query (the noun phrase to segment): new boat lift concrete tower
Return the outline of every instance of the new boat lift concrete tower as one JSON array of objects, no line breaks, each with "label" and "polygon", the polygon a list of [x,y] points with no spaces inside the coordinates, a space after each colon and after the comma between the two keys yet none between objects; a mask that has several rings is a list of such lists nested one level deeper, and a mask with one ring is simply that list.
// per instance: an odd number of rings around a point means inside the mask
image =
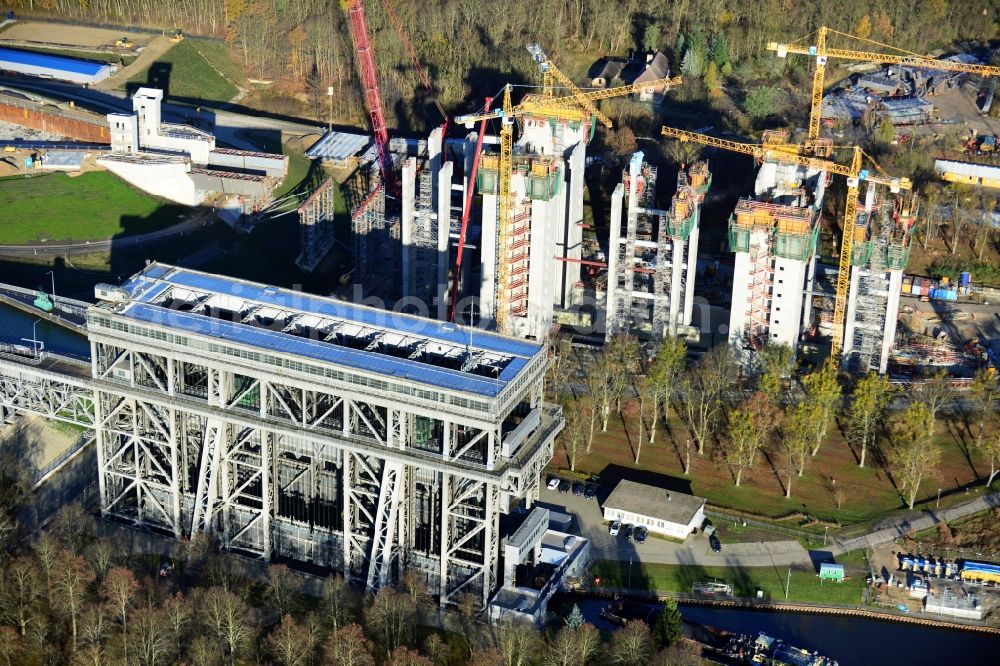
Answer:
[{"label": "new boat lift concrete tower", "polygon": [[745,364],[750,364],[754,352],[769,343],[786,345],[796,350],[802,333],[812,323],[812,299],[805,295],[813,290],[816,258],[815,253],[819,227],[819,213],[829,174],[819,170],[766,159],[760,167],[755,185],[755,198],[740,198],[729,222],[728,238],[730,248],[736,253],[729,330],[729,343],[740,353]]},{"label": "new boat lift concrete tower", "polygon": [[890,196],[880,201],[876,197],[876,186],[869,183],[865,205],[859,212],[851,261],[851,278],[846,315],[842,362],[849,371],[865,373],[873,370],[883,375],[887,370],[888,362],[895,340],[903,273],[909,258],[913,230],[917,215],[917,204],[911,196],[905,195]]},{"label": "new boat lift concrete tower", "polygon": [[712,181],[707,162],[700,161],[678,172],[677,189],[672,199],[670,210],[655,209],[657,169],[643,161],[643,153],[637,152],[633,156],[620,184],[613,191],[610,230],[606,336],[625,331],[656,340],[684,332],[692,321],[701,204]]},{"label": "new boat lift concrete tower", "polygon": [[563,426],[560,408],[542,403],[546,353],[540,345],[453,325],[154,263],[88,312],[102,514],[186,539],[199,532],[215,534],[226,549],[265,559],[281,556],[339,570],[370,591],[395,582],[405,568],[419,569],[443,605],[468,592],[484,603],[498,584],[499,518],[522,499],[537,499],[540,471],[552,456],[553,439]]}]

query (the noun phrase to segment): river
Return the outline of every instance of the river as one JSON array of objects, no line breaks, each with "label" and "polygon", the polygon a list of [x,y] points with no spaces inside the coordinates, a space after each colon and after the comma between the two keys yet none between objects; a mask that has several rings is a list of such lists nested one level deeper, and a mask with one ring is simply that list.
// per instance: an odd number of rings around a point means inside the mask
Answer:
[{"label": "river", "polygon": [[[943,628],[933,628],[893,622],[884,622],[863,618],[820,615],[816,614],[740,610],[680,605],[685,620],[734,632],[755,635],[761,631],[797,647],[817,652],[836,660],[842,666],[884,666],[888,664],[904,664],[908,666],[938,666],[946,664],[984,664],[1000,662],[1000,637]],[[618,628],[599,617],[599,611],[608,603],[603,600],[585,600],[579,604],[586,618],[602,629]]]},{"label": "river", "polygon": [[34,328],[38,339],[43,342],[45,350],[62,355],[89,360],[90,348],[86,337],[40,318],[4,304],[0,302],[0,342],[30,346],[32,342],[25,342],[24,339],[31,340],[33,333],[32,323],[38,320]]}]

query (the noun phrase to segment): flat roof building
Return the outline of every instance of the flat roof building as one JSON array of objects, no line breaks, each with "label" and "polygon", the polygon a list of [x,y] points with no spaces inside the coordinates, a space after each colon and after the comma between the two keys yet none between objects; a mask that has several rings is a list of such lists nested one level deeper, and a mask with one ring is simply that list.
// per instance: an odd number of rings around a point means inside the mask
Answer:
[{"label": "flat roof building", "polygon": [[704,523],[706,499],[628,480],[621,480],[603,505],[604,519],[608,521],[618,520],[623,522],[647,527],[649,531],[680,539],[684,539]]},{"label": "flat roof building", "polygon": [[540,471],[551,458],[554,438],[564,424],[559,407],[543,403],[543,380],[548,358],[544,346],[491,333],[219,275],[153,263],[119,287],[98,293],[99,303],[88,310],[88,332],[92,350],[100,492],[103,515],[186,539],[201,531],[216,535],[225,548],[263,559],[282,557],[338,571],[370,592],[398,581],[404,570],[417,570],[443,605],[469,592],[484,606],[501,582],[499,517],[524,500],[530,505],[538,496]]},{"label": "flat roof building", "polygon": [[4,70],[32,76],[62,80],[87,85],[99,82],[109,77],[113,72],[113,67],[109,64],[28,51],[0,48],[0,70]]}]

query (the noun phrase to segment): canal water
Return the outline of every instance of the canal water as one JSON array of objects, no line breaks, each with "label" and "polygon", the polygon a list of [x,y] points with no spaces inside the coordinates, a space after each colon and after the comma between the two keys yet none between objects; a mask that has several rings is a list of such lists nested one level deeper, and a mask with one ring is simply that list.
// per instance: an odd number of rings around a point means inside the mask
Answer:
[{"label": "canal water", "polygon": [[32,344],[30,340],[33,334],[33,322],[38,321],[34,328],[37,339],[43,342],[45,350],[62,355],[89,360],[90,348],[86,337],[60,326],[52,324],[45,320],[4,304],[0,302],[0,342],[23,345],[30,348]]},{"label": "canal water", "polygon": [[[1000,637],[971,632],[879,621],[863,618],[766,611],[754,611],[680,605],[680,610],[685,620],[737,633],[756,635],[761,631],[797,647],[817,652],[835,660],[842,666],[884,666],[890,664],[903,664],[907,666],[944,666],[952,664],[975,664],[1000,663]],[[600,610],[608,604],[607,600],[586,600],[579,603],[585,617],[600,629],[615,629],[619,628],[599,617]]]}]

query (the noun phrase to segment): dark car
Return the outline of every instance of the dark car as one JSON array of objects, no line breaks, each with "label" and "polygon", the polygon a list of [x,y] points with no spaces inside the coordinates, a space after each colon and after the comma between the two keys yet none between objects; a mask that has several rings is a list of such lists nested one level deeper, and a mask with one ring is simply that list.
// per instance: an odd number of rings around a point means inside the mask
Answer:
[{"label": "dark car", "polygon": [[584,484],[578,482],[573,484],[572,491],[574,496],[584,496]]},{"label": "dark car", "polygon": [[624,524],[622,527],[621,534],[626,540],[630,539],[633,533],[634,527],[632,524]]},{"label": "dark car", "polygon": [[648,528],[644,526],[638,526],[635,530],[633,537],[634,541],[639,544],[644,543],[647,537],[648,533]]},{"label": "dark car", "polygon": [[598,488],[595,484],[586,484],[584,492],[584,496],[589,499],[592,499],[596,497]]},{"label": "dark car", "polygon": [[716,535],[712,534],[709,538],[709,542],[712,552],[720,552],[722,548],[721,543]]},{"label": "dark car", "polygon": [[558,489],[560,493],[568,493],[572,489],[572,485],[570,481],[566,480],[562,480],[559,485]]}]

